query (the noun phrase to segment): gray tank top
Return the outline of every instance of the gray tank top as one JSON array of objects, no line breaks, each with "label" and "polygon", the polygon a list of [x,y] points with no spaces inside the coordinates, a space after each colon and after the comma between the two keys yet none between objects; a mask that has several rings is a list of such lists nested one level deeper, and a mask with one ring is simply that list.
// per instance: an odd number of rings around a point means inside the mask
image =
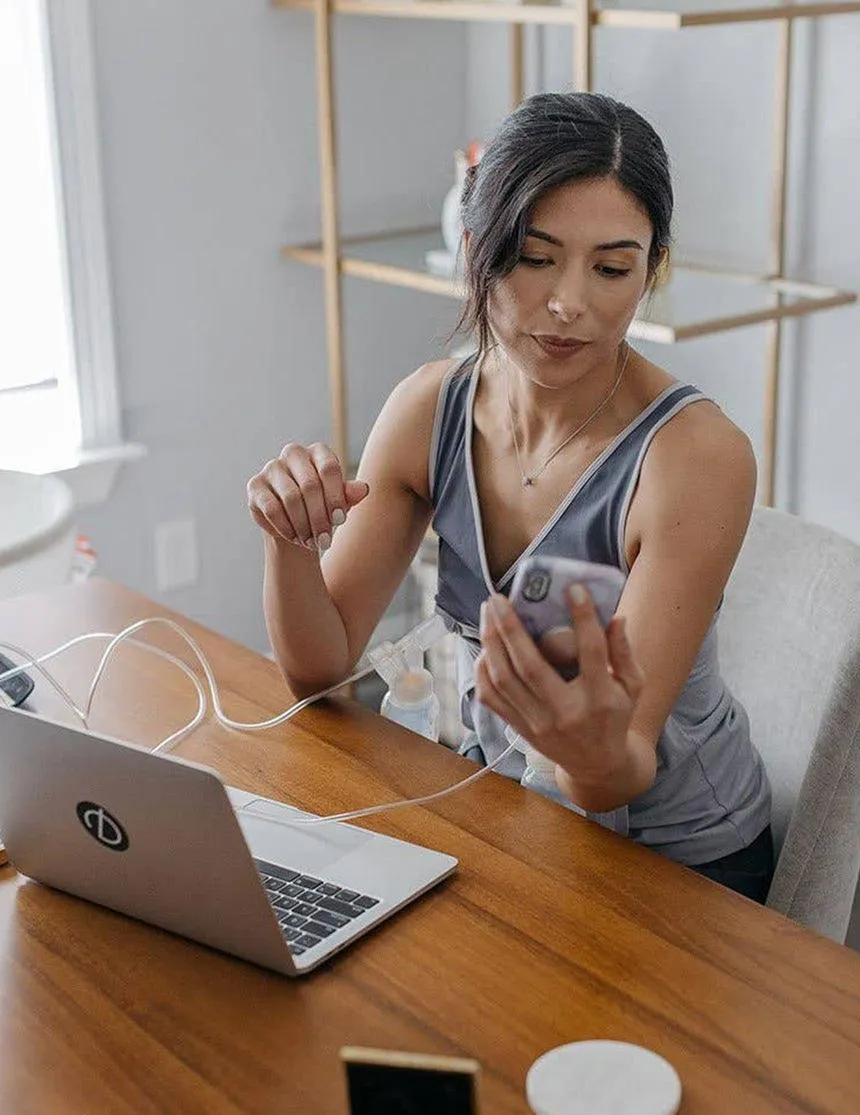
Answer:
[{"label": "gray tank top", "polygon": [[[683,408],[706,397],[691,385],[676,384],[663,391],[589,466],[535,539],[498,581],[493,581],[487,564],[472,456],[473,406],[479,375],[479,364],[471,357],[448,372],[440,389],[431,444],[429,478],[434,528],[439,540],[437,610],[460,637],[458,668],[462,718],[468,732],[460,751],[491,763],[507,745],[504,722],[474,698],[473,664],[479,652],[479,608],[491,591],[508,593],[519,560],[532,554],[564,556],[613,565],[628,574],[623,542],[627,515],[645,455],[655,434]],[[770,822],[770,789],[761,759],[751,743],[747,713],[726,688],[719,672],[715,615],[693,668],[657,743],[657,775],[652,787],[613,815],[590,815],[681,863],[693,865],[711,861],[747,846]],[[499,770],[511,777],[521,779],[525,768],[523,756],[514,751]]]}]

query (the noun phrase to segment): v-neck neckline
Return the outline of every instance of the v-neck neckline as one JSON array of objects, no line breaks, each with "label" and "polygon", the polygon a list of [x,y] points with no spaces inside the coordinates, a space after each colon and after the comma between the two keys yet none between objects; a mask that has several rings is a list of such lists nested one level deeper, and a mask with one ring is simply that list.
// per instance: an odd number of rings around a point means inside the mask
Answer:
[{"label": "v-neck neckline", "polygon": [[676,382],[665,389],[642,411],[628,424],[581,474],[569,492],[564,496],[539,532],[513,562],[497,581],[493,579],[487,559],[482,515],[475,476],[473,447],[474,433],[474,405],[483,362],[483,355],[475,364],[471,374],[472,381],[468,392],[465,419],[465,455],[467,478],[474,522],[480,565],[485,584],[489,593],[499,592],[512,577],[520,562],[532,554],[568,509],[588,482],[603,464],[637,427],[670,395],[685,385]]}]

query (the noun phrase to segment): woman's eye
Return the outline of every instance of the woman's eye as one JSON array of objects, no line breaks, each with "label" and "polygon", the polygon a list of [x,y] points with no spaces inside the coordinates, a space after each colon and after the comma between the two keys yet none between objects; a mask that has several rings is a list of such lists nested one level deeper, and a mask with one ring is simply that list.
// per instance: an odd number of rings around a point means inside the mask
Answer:
[{"label": "woman's eye", "polygon": [[597,268],[598,273],[609,278],[617,278],[629,275],[631,268],[619,268],[606,265],[599,265]]},{"label": "woman's eye", "polygon": [[524,255],[520,255],[519,261],[531,267],[539,268],[549,266],[554,262],[550,259],[542,257],[535,257]]}]

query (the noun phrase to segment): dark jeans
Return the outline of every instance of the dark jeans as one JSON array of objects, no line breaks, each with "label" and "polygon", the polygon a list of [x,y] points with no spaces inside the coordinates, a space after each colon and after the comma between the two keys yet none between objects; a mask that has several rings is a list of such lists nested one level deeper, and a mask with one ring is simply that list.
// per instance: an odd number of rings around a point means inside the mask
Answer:
[{"label": "dark jeans", "polygon": [[766,900],[774,872],[774,849],[771,828],[770,825],[746,848],[705,864],[693,865],[691,869],[761,904]]}]

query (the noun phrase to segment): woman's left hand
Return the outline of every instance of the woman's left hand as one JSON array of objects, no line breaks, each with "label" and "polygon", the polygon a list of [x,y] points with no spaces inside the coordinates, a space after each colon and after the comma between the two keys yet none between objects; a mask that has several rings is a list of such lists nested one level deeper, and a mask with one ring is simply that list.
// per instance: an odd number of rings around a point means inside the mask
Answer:
[{"label": "woman's left hand", "polygon": [[579,675],[565,682],[528,634],[507,598],[495,594],[481,606],[481,652],[475,665],[476,693],[479,700],[502,718],[530,744],[567,771],[574,784],[598,790],[620,773],[628,760],[628,733],[636,704],[643,687],[643,674],[633,655],[622,617],[615,615],[604,632],[591,597],[582,586],[573,586],[567,597],[575,629]]}]

